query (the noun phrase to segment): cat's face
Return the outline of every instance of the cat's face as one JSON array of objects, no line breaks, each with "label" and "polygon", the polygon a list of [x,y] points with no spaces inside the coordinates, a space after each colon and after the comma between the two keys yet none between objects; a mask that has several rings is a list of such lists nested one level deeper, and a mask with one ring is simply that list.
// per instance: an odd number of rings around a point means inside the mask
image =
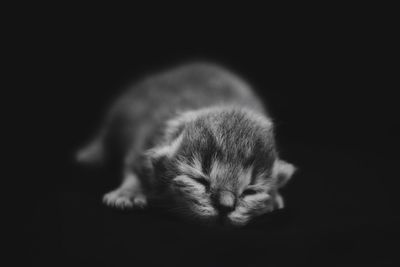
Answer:
[{"label": "cat's face", "polygon": [[239,226],[245,225],[254,217],[272,211],[276,206],[276,195],[278,186],[277,181],[270,172],[263,172],[259,173],[251,166],[246,167],[213,161],[210,173],[206,175],[201,169],[199,161],[195,160],[189,164],[183,163],[179,163],[180,173],[171,180],[171,188],[177,204],[181,206],[188,215],[203,220],[225,224]]},{"label": "cat's face", "polygon": [[184,214],[204,221],[220,223],[229,225],[240,226],[247,224],[252,218],[272,211],[280,205],[280,200],[277,191],[290,177],[294,171],[294,166],[281,160],[275,159],[273,164],[268,168],[264,168],[257,170],[257,164],[252,164],[245,166],[237,162],[221,162],[215,158],[211,160],[210,170],[206,172],[201,161],[196,157],[188,161],[180,161],[175,162],[177,169],[174,176],[170,181],[170,186],[177,205]]},{"label": "cat's face", "polygon": [[250,120],[241,114],[224,114],[218,116],[218,120],[197,119],[195,122],[187,124],[184,129],[168,148],[162,148],[160,152],[165,152],[158,162],[158,174],[166,180],[176,204],[176,209],[184,214],[197,220],[239,226],[246,225],[253,217],[272,211],[277,205],[277,191],[290,177],[294,171],[294,167],[290,164],[278,159],[275,151],[272,130],[268,125],[259,125],[258,121]]}]

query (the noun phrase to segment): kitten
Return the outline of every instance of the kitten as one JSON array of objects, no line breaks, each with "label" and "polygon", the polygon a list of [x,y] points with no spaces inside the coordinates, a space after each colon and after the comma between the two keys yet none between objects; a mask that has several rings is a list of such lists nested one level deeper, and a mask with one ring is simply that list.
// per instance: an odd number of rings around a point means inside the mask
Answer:
[{"label": "kitten", "polygon": [[102,127],[97,136],[89,145],[78,152],[77,158],[80,163],[101,163],[112,158],[117,158],[121,164],[123,179],[121,185],[116,189],[104,195],[103,201],[108,205],[121,208],[145,207],[151,199],[159,197],[172,202],[176,209],[199,221],[214,222],[239,226],[246,225],[253,217],[284,207],[283,197],[277,192],[291,177],[295,171],[295,167],[279,158],[275,145],[272,121],[268,116],[261,102],[252,89],[236,75],[222,67],[207,63],[191,63],[147,78],[136,84],[116,101],[109,112]]}]

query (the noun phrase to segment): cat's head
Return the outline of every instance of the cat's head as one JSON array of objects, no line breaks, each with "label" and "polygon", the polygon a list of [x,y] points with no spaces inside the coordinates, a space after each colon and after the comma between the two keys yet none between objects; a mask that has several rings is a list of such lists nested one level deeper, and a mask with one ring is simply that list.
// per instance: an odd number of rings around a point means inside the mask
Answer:
[{"label": "cat's head", "polygon": [[279,205],[280,198],[276,191],[285,184],[291,177],[295,170],[294,166],[279,159],[275,147],[272,122],[265,117],[247,110],[234,108],[224,109],[207,109],[197,112],[185,113],[177,119],[170,121],[167,126],[167,131],[163,145],[152,149],[150,155],[157,178],[165,181],[175,201],[175,209],[181,211],[189,217],[204,221],[240,226],[245,225],[254,217],[271,211]]}]

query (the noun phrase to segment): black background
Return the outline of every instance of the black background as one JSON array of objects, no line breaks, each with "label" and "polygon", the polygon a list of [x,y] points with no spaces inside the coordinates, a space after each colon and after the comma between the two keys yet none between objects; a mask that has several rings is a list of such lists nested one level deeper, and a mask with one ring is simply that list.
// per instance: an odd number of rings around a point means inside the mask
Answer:
[{"label": "black background", "polygon": [[[361,18],[338,16],[311,18],[306,16],[290,20],[286,17],[262,21],[263,15],[234,16],[232,23],[220,13],[211,21],[206,13],[193,19],[190,14],[170,25],[170,18],[148,17],[137,19],[137,9],[131,16],[98,14],[95,20],[84,15],[68,14],[58,19],[58,14],[44,18],[40,16],[23,24],[23,39],[16,47],[25,59],[22,66],[29,73],[25,77],[29,84],[24,99],[32,105],[24,105],[24,127],[31,132],[28,142],[35,147],[27,152],[38,178],[29,180],[26,185],[30,194],[31,211],[25,216],[30,263],[58,266],[331,266],[397,266],[398,261],[400,213],[397,207],[398,151],[399,122],[397,110],[398,100],[391,78],[395,73],[393,49],[395,36],[388,29],[389,21],[382,23],[372,15]],[[189,224],[155,208],[144,211],[118,211],[101,205],[101,196],[118,184],[118,177],[109,170],[91,170],[76,165],[73,160],[73,153],[93,135],[108,105],[130,83],[145,75],[191,60],[207,60],[228,66],[252,84],[266,102],[276,123],[278,140],[282,157],[299,167],[299,171],[283,192],[287,205],[286,209],[260,218],[245,228],[236,230],[209,229]],[[248,22],[255,17],[254,23]]]}]

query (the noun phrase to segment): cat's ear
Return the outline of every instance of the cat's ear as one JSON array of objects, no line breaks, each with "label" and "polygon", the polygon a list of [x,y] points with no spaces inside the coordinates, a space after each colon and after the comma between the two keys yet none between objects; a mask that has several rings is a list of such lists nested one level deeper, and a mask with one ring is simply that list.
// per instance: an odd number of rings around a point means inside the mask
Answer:
[{"label": "cat's ear", "polygon": [[176,153],[180,146],[183,138],[183,134],[177,137],[177,138],[170,142],[165,144],[160,145],[148,150],[146,154],[150,159],[154,159],[155,160],[159,158],[164,158],[162,157],[171,158]]},{"label": "cat's ear", "polygon": [[275,160],[275,161],[273,165],[272,174],[275,179],[276,179],[278,188],[283,187],[291,178],[296,171],[297,169],[294,165],[282,160],[279,159]]},{"label": "cat's ear", "polygon": [[165,168],[164,164],[168,163],[168,159],[170,159],[175,155],[181,144],[183,136],[181,135],[176,138],[176,139],[169,143],[165,143],[163,144],[150,149],[145,152],[146,164],[145,164],[148,169],[148,170],[159,171]]}]

